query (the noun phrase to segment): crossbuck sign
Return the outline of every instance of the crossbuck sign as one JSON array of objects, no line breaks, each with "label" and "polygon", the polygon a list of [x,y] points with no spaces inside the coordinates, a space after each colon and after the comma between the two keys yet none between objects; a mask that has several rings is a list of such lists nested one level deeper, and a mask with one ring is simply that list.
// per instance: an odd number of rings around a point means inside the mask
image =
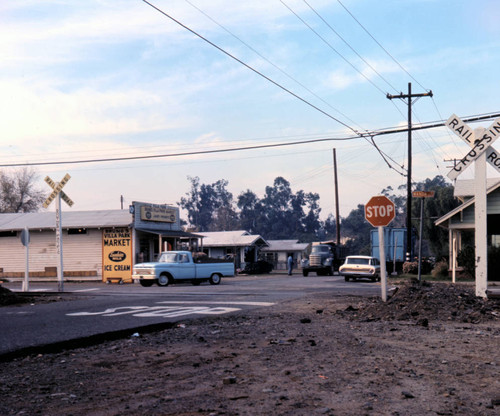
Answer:
[{"label": "crossbuck sign", "polygon": [[62,189],[72,176],[66,174],[60,182],[56,183],[48,176],[45,178],[45,182],[53,189],[53,191],[46,200],[43,205],[44,209],[48,207],[55,198],[56,202],[56,249],[59,259],[57,270],[58,284],[58,288],[61,293],[63,290],[63,258],[62,233],[61,198],[71,207],[73,205],[73,201],[62,191]]},{"label": "crossbuck sign", "polygon": [[447,175],[451,180],[455,179],[483,153],[486,152],[486,161],[500,173],[500,153],[495,150],[491,145],[500,135],[500,118],[496,119],[492,125],[486,129],[480,128],[473,130],[457,116],[454,114],[446,121],[446,126],[450,128],[454,133],[468,144],[472,148],[454,167]]}]

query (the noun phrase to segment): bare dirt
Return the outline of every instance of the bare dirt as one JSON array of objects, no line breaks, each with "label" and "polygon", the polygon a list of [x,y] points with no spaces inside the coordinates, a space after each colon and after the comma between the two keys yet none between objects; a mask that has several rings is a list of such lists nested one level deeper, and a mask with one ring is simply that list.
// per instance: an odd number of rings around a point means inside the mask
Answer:
[{"label": "bare dirt", "polygon": [[28,356],[0,363],[0,415],[367,415],[500,415],[500,301],[479,299],[473,295],[472,288],[462,285],[434,284],[430,285],[404,284],[386,304],[377,298],[339,297],[323,294],[250,311],[244,315],[230,315],[185,321],[168,330],[58,353]]}]

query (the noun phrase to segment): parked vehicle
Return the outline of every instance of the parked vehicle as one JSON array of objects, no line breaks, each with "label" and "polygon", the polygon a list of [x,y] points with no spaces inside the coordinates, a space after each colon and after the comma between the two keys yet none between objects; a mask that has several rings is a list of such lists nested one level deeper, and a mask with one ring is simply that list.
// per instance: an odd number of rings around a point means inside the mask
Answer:
[{"label": "parked vehicle", "polygon": [[303,276],[308,276],[309,272],[315,272],[319,276],[324,276],[328,275],[332,276],[342,263],[344,257],[345,247],[339,246],[332,241],[327,241],[323,242],[316,242],[312,243],[311,252],[308,259],[301,259],[301,265]]},{"label": "parked vehicle", "polygon": [[[406,259],[406,246],[407,232],[406,228],[384,227],[384,248],[387,265],[387,270],[392,269],[393,272],[400,271],[402,270],[402,266]],[[370,231],[371,251],[371,256],[380,259],[380,252],[379,235],[377,229],[373,229]],[[416,237],[412,232],[412,244],[411,251],[414,252],[413,247]]]},{"label": "parked vehicle", "polygon": [[339,274],[343,276],[346,282],[350,280],[356,280],[359,278],[368,278],[375,282],[380,280],[380,263],[378,259],[370,256],[347,256],[344,263],[339,270]]},{"label": "parked vehicle", "polygon": [[184,282],[191,282],[194,286],[206,281],[213,285],[218,285],[223,277],[227,277],[234,276],[235,272],[234,262],[230,261],[218,260],[201,257],[197,257],[195,261],[190,251],[169,251],[161,253],[158,262],[142,263],[134,265],[132,278],[135,282],[139,282],[141,286],[148,287],[156,283],[160,286],[166,286],[173,283]]}]

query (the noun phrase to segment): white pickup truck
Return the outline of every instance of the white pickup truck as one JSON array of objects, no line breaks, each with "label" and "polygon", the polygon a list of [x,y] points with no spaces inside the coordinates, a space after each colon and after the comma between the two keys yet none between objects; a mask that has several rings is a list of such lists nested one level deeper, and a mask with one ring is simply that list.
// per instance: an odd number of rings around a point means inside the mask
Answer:
[{"label": "white pickup truck", "polygon": [[192,252],[186,251],[169,251],[161,253],[158,262],[141,263],[134,265],[132,277],[135,282],[139,282],[142,286],[147,287],[152,286],[155,282],[160,286],[166,286],[173,283],[180,282],[190,282],[194,285],[199,285],[201,282],[206,281],[213,285],[218,285],[223,277],[234,276],[235,270],[234,262],[215,261],[212,259],[201,257],[193,261]]}]

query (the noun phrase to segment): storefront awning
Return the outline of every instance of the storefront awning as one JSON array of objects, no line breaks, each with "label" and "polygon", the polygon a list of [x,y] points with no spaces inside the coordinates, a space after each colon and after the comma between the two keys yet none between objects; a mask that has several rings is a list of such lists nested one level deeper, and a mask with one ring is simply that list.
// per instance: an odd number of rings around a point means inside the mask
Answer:
[{"label": "storefront awning", "polygon": [[155,230],[139,228],[136,228],[136,232],[137,231],[158,235],[161,235],[162,237],[191,238],[203,238],[203,236],[201,235],[191,233],[180,230],[177,231],[173,230]]}]

